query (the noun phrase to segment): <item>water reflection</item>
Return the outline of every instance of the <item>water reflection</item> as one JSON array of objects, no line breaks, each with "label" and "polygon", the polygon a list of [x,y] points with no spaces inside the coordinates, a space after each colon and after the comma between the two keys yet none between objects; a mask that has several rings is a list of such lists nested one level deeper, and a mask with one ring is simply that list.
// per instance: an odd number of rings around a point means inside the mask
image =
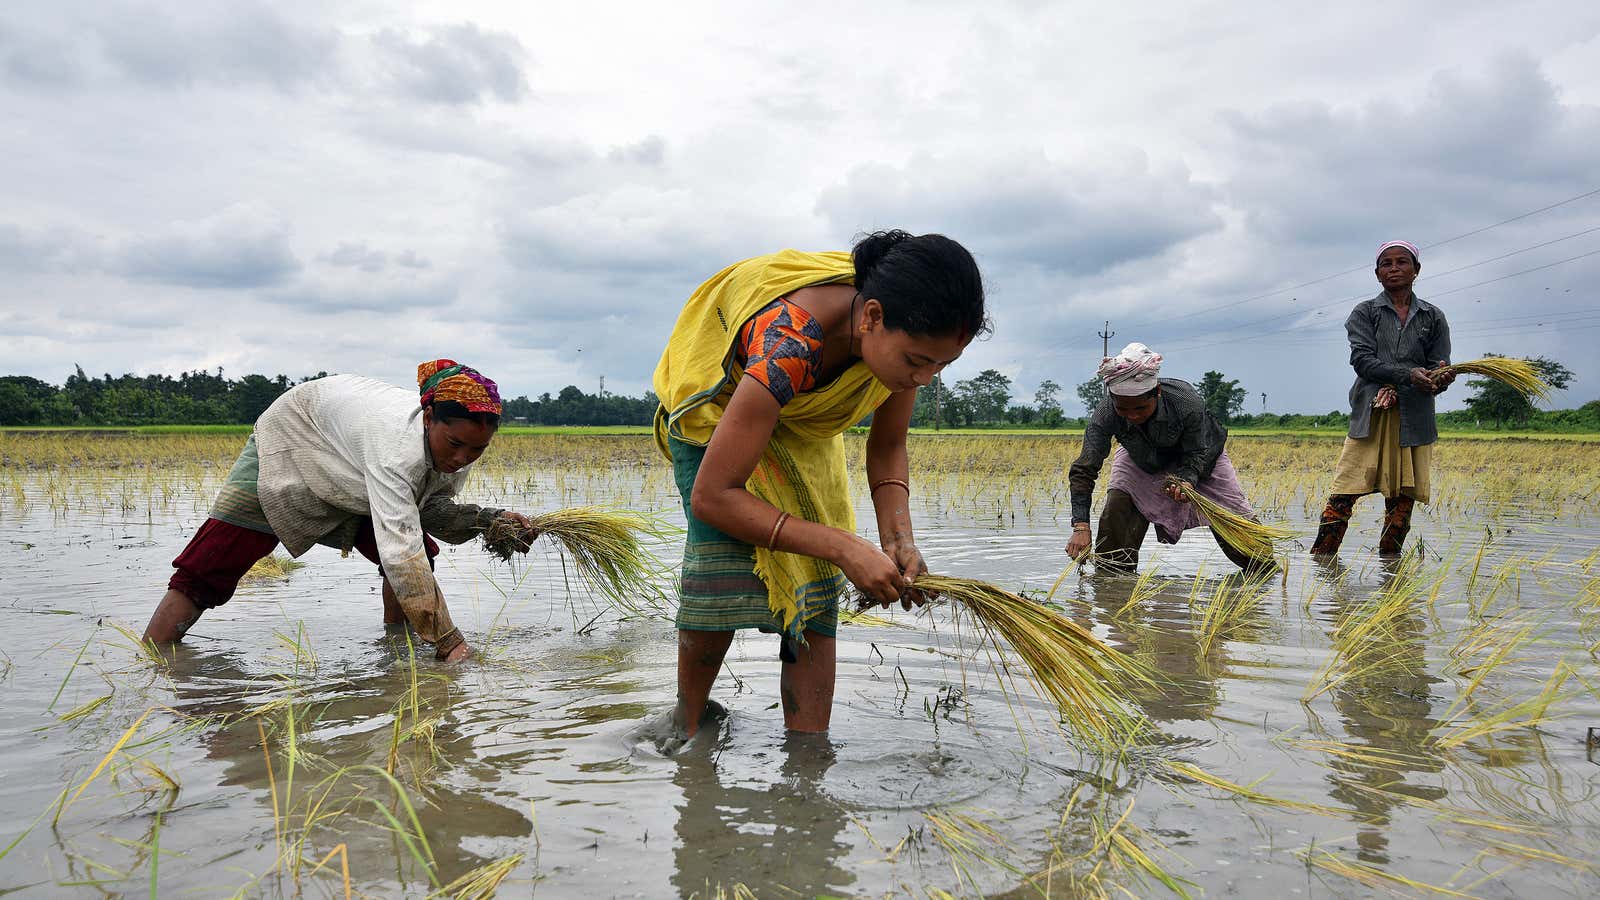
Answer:
[{"label": "water reflection", "polygon": [[726,735],[714,748],[693,747],[678,756],[673,782],[683,793],[676,822],[675,868],[670,880],[681,897],[697,891],[714,897],[718,887],[730,888],[737,883],[784,886],[800,897],[842,891],[856,882],[855,875],[843,866],[850,848],[844,836],[850,820],[846,809],[824,790],[824,778],[837,759],[837,748],[824,734],[788,734],[771,754],[757,752],[747,763],[759,767],[767,757],[777,756],[779,780],[774,781],[759,771],[743,778],[733,773],[736,763],[719,761],[732,742]]},{"label": "water reflection", "polygon": [[1335,646],[1341,645],[1339,625],[1359,616],[1382,616],[1387,625],[1362,638],[1362,645],[1344,647],[1342,675],[1331,691],[1332,702],[1353,755],[1328,753],[1330,797],[1360,814],[1356,839],[1358,860],[1375,865],[1389,865],[1390,832],[1397,807],[1402,809],[1409,800],[1440,801],[1449,793],[1439,785],[1425,783],[1413,776],[1439,774],[1446,761],[1431,749],[1430,736],[1440,721],[1433,716],[1432,686],[1441,680],[1428,673],[1426,653],[1428,627],[1416,589],[1420,558],[1414,555],[1403,558],[1385,558],[1381,563],[1379,587],[1365,596],[1351,584],[1350,572],[1323,562],[1318,574],[1329,583],[1329,601],[1325,613],[1333,626]]},{"label": "water reflection", "polygon": [[[494,800],[505,771],[478,758],[472,730],[462,721],[469,695],[458,680],[458,672],[437,667],[414,667],[402,634],[393,630],[373,643],[359,673],[317,673],[316,677],[263,676],[249,671],[245,650],[203,654],[180,651],[170,664],[175,707],[192,716],[216,718],[228,724],[196,731],[205,756],[222,764],[221,785],[243,788],[260,809],[256,822],[280,817],[295,829],[326,816],[305,853],[319,857],[335,844],[346,843],[352,875],[365,880],[425,880],[364,801],[390,804],[392,790],[367,766],[387,771],[410,789],[442,883],[491,860],[467,848],[469,843],[482,850],[485,838],[524,838],[533,832],[527,816]],[[295,747],[294,796],[287,796],[287,759],[291,740]],[[262,743],[265,735],[274,771],[269,775]],[[522,804],[507,791],[504,804]]]}]

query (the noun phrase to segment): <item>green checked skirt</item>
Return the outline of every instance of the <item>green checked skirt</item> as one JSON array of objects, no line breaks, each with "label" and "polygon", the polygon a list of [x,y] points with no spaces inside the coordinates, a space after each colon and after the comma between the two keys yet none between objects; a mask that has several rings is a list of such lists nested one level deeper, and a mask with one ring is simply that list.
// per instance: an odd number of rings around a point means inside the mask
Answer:
[{"label": "green checked skirt", "polygon": [[[750,544],[737,540],[692,516],[690,495],[706,449],[674,439],[669,440],[675,479],[681,497],[688,527],[682,567],[676,627],[683,630],[708,631],[728,631],[750,628],[782,634],[781,624],[769,608],[767,585],[755,574],[754,549]],[[824,601],[817,614],[806,622],[806,628],[827,637],[835,637],[838,621],[838,595]]]}]

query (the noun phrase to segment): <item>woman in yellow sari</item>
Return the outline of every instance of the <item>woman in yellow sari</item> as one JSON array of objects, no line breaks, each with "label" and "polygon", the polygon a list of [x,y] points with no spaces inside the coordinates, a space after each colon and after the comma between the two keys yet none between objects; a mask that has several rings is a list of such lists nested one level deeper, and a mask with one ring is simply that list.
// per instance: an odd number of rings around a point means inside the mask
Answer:
[{"label": "woman in yellow sari", "polygon": [[[848,583],[881,604],[922,602],[909,585],[926,569],[911,527],[906,437],[917,390],[958,357],[986,324],[981,276],[971,254],[948,237],[891,231],[868,235],[848,253],[783,251],[733,264],[699,287],[682,311],[653,378],[661,403],[655,425],[658,444],[672,462],[688,521],[679,606],[678,700],[673,723],[684,737],[692,736],[718,707],[707,699],[736,629],[753,628],[781,634],[781,700],[788,729],[819,733],[829,726],[834,685],[836,609]],[[880,537],[879,547],[857,535],[845,471],[842,433],[871,415],[865,464]]]}]

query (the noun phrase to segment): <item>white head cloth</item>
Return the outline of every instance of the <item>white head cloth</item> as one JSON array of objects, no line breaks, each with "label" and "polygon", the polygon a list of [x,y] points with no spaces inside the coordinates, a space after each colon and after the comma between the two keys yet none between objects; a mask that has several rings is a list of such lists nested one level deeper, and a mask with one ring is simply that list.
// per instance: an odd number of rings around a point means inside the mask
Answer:
[{"label": "white head cloth", "polygon": [[1156,387],[1159,371],[1163,358],[1142,343],[1134,342],[1125,346],[1116,356],[1104,358],[1098,370],[1099,375],[1110,393],[1121,396],[1137,396],[1147,393]]}]

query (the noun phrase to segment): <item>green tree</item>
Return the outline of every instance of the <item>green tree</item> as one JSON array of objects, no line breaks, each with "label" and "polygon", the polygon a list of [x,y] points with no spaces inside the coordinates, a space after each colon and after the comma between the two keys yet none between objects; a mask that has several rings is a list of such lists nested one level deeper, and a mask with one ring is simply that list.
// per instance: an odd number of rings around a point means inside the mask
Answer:
[{"label": "green tree", "polygon": [[954,388],[954,393],[967,408],[974,421],[980,423],[996,423],[1004,420],[1006,410],[1009,405],[1011,389],[1011,380],[997,370],[987,369],[974,378],[958,382]]},{"label": "green tree", "polygon": [[1040,421],[1047,427],[1054,428],[1060,425],[1064,416],[1063,410],[1057,397],[1061,389],[1059,384],[1052,380],[1046,379],[1039,384],[1034,396],[1035,404]]},{"label": "green tree", "polygon": [[1097,377],[1079,384],[1076,389],[1076,393],[1080,401],[1084,406],[1087,415],[1092,415],[1104,400],[1106,396],[1105,384]]},{"label": "green tree", "polygon": [[1197,388],[1203,399],[1207,408],[1219,421],[1226,423],[1242,412],[1248,392],[1240,386],[1239,380],[1228,380],[1221,372],[1207,370]]},{"label": "green tree", "polygon": [[[1487,378],[1473,378],[1466,383],[1475,393],[1466,400],[1466,407],[1480,419],[1494,422],[1497,428],[1503,424],[1526,425],[1535,410],[1532,402],[1517,390],[1501,382]],[[1541,356],[1529,361],[1544,380],[1557,390],[1565,389],[1574,377],[1573,373],[1560,363]],[[1493,357],[1499,354],[1486,354]]]}]

